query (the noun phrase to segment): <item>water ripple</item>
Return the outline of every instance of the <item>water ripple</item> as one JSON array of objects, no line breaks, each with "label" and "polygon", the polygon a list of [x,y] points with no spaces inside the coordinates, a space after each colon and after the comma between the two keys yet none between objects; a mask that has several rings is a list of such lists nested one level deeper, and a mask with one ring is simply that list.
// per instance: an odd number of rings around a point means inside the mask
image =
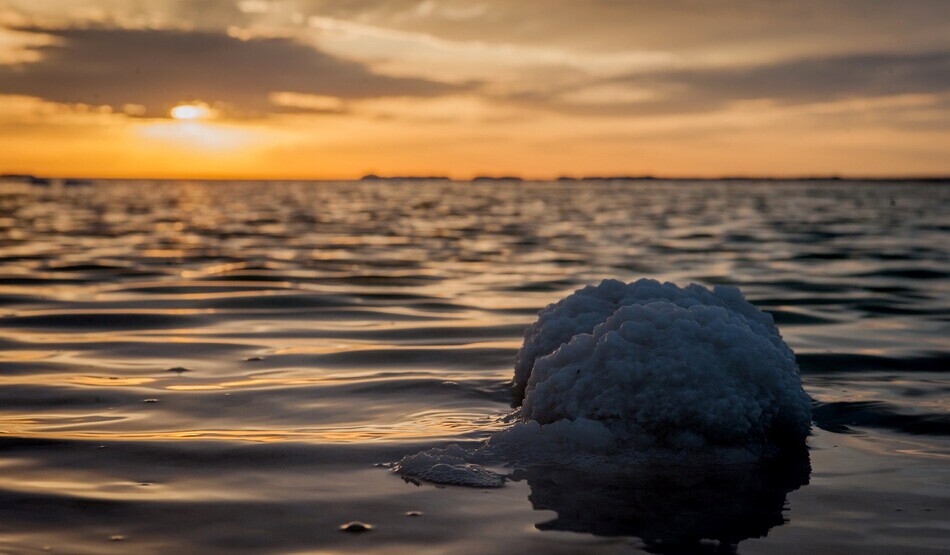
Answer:
[{"label": "water ripple", "polygon": [[[477,440],[504,425],[513,357],[538,310],[576,287],[608,277],[631,280],[641,277],[739,285],[752,301],[771,314],[798,357],[806,389],[815,397],[814,482],[792,497],[791,521],[810,533],[842,515],[874,515],[840,525],[879,541],[882,522],[896,520],[891,482],[906,512],[946,503],[918,479],[937,480],[933,459],[948,452],[950,346],[946,343],[950,293],[950,188],[940,184],[693,182],[479,184],[103,182],[87,187],[0,186],[0,552],[24,552],[47,546],[68,552],[196,552],[341,550],[449,551],[466,542],[496,552],[488,537],[529,537],[508,549],[545,552],[553,545],[525,531],[539,523],[528,503],[556,511],[558,518],[539,527],[613,534],[612,514],[636,519],[660,502],[675,516],[685,507],[641,483],[639,505],[620,495],[601,520],[589,521],[573,509],[580,503],[594,514],[601,499],[580,488],[547,487],[555,475],[531,476],[473,502],[454,490],[409,487],[374,466],[432,446]],[[340,523],[367,515],[378,525],[372,536],[356,538],[334,532]],[[774,520],[753,529],[763,533],[782,522],[785,488],[767,502]],[[596,549],[589,536],[556,535],[564,552]],[[648,533],[665,530],[665,518],[632,527]],[[422,519],[405,519],[407,510],[424,510]],[[915,537],[936,537],[934,525]]]}]

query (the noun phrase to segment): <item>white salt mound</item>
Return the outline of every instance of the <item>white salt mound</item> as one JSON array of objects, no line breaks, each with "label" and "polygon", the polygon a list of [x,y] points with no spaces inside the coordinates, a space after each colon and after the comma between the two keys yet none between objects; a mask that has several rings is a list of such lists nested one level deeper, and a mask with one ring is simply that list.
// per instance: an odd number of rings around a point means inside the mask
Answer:
[{"label": "white salt mound", "polygon": [[[627,284],[612,279],[580,290],[540,311],[538,320],[526,330],[524,345],[518,354],[513,383],[515,401],[521,405],[518,424],[494,435],[480,450],[452,452],[450,466],[461,474],[473,470],[459,465],[493,455],[507,460],[560,462],[588,467],[608,462],[622,466],[633,464],[747,463],[777,453],[782,446],[801,446],[811,427],[810,399],[803,389],[794,355],[782,339],[771,317],[750,304],[736,287],[718,286],[711,290],[695,284],[683,287],[647,279]],[[427,453],[434,463],[442,455],[434,450]]]},{"label": "white salt mound", "polygon": [[804,439],[811,427],[810,399],[803,390],[794,355],[775,328],[772,318],[745,300],[738,288],[718,286],[711,291],[696,284],[684,288],[647,279],[628,284],[608,279],[595,287],[587,287],[542,310],[538,321],[528,329],[515,372],[515,391],[522,401],[521,421],[546,425],[565,420],[576,422],[583,419],[600,422],[620,441],[630,446],[699,449],[708,446],[744,446],[752,444],[777,444]]}]

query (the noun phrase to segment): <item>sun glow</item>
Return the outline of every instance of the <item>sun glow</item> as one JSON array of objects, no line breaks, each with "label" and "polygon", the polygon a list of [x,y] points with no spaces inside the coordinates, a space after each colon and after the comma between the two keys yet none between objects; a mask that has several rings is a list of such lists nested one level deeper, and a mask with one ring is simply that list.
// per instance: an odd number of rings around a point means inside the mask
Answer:
[{"label": "sun glow", "polygon": [[189,120],[206,119],[212,116],[212,112],[208,106],[204,104],[181,104],[172,108],[169,113],[172,118],[178,120]]},{"label": "sun glow", "polygon": [[200,147],[203,151],[214,150],[226,151],[236,149],[252,142],[254,138],[260,135],[253,130],[232,125],[215,124],[211,122],[175,117],[176,121],[158,120],[138,127],[138,133],[145,138],[192,148]]}]

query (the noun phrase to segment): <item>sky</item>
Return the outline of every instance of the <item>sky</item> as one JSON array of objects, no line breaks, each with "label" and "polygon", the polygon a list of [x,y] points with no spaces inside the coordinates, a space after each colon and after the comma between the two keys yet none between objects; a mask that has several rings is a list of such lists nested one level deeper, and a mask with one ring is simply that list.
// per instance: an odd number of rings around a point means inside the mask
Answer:
[{"label": "sky", "polygon": [[529,178],[602,175],[705,176],[950,176],[950,3],[946,0],[655,0],[0,0],[0,172],[83,177],[343,179],[364,175],[442,175],[463,179],[478,175],[517,175]]}]

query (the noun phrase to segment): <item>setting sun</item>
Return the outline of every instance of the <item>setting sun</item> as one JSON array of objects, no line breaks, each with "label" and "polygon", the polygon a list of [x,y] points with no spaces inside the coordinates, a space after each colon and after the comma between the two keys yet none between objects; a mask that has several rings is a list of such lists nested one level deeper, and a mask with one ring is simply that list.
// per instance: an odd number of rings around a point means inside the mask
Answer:
[{"label": "setting sun", "polygon": [[211,111],[206,105],[200,104],[184,104],[176,106],[170,110],[170,114],[173,119],[182,120],[188,120],[205,119],[211,116]]}]

